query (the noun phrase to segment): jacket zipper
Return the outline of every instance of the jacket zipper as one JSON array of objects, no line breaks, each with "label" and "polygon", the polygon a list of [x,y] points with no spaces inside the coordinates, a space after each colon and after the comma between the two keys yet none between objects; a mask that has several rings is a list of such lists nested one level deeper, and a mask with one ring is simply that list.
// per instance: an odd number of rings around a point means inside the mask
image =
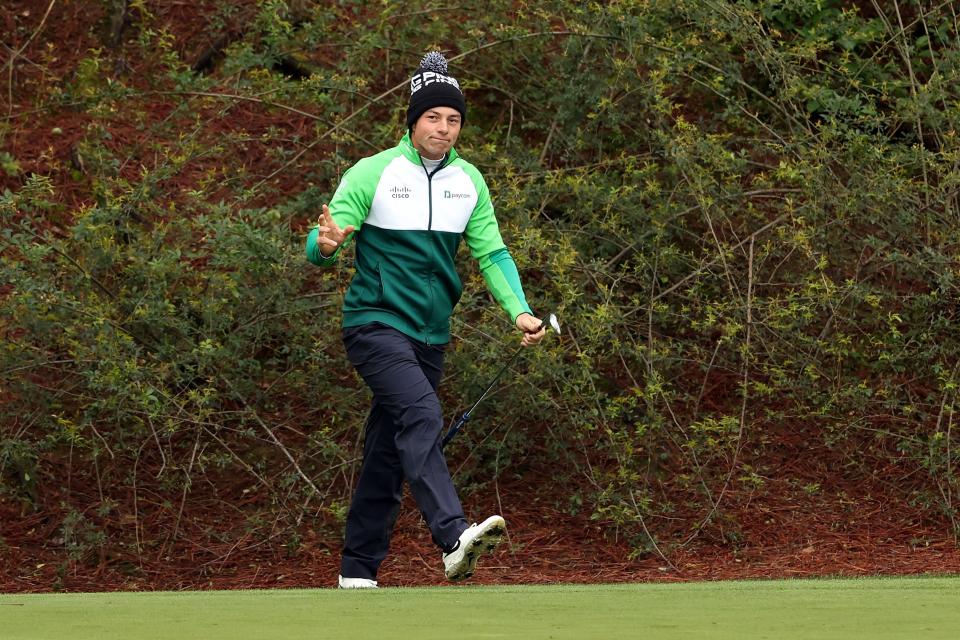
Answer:
[{"label": "jacket zipper", "polygon": [[442,161],[432,173],[428,172],[423,162],[422,157],[420,157],[421,166],[423,167],[428,179],[428,231],[432,230],[432,177],[444,167],[448,156],[445,155]]},{"label": "jacket zipper", "polygon": [[[448,156],[445,155],[442,161],[432,173],[427,170],[421,156],[420,160],[428,179],[428,231],[432,231],[432,179],[435,174],[444,167]],[[433,277],[431,273],[428,285],[431,301],[430,306],[433,306],[434,289],[432,279]],[[430,345],[428,336],[424,334],[424,345]]]}]

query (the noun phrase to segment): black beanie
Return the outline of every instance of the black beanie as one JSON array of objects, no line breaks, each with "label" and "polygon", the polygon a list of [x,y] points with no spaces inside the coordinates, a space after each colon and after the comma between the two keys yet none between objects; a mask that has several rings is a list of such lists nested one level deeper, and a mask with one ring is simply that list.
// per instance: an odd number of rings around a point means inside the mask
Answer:
[{"label": "black beanie", "polygon": [[424,56],[420,63],[418,71],[412,76],[410,83],[410,100],[407,112],[407,126],[409,130],[423,113],[432,107],[441,106],[446,106],[457,110],[461,116],[461,126],[466,122],[466,105],[464,97],[457,80],[447,73],[447,61],[439,51],[433,51]]}]

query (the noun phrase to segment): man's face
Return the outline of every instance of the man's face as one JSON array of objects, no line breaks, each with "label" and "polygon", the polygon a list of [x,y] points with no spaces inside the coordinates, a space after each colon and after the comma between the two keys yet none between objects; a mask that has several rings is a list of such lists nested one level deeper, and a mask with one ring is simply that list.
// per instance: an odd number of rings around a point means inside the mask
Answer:
[{"label": "man's face", "polygon": [[455,109],[443,106],[430,108],[422,114],[412,127],[411,138],[413,145],[423,157],[434,160],[441,159],[451,148],[455,144],[461,129],[461,117],[459,112]]}]

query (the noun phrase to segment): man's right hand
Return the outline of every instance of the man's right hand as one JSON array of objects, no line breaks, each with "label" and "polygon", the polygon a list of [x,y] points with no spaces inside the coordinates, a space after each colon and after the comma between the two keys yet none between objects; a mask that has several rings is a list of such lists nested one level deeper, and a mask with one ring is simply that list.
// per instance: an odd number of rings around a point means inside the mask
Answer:
[{"label": "man's right hand", "polygon": [[318,228],[319,232],[317,240],[320,252],[325,257],[330,257],[337,249],[355,229],[354,225],[349,225],[342,229],[337,224],[334,220],[329,211],[328,204],[322,205],[322,212],[318,219]]}]

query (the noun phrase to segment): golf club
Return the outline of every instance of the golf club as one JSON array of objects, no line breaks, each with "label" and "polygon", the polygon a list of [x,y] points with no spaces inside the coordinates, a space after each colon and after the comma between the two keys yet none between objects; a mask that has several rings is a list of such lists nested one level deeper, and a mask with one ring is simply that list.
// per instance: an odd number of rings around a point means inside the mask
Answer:
[{"label": "golf club", "polygon": [[[517,348],[508,360],[499,371],[478,400],[458,420],[450,429],[444,437],[441,443],[441,448],[444,448],[456,435],[463,427],[470,418],[470,415],[489,393],[500,377],[504,372],[512,363],[524,348],[524,346]],[[560,336],[561,330],[556,315],[552,313],[548,315],[547,323],[542,323],[533,333],[537,333],[546,325]]]}]

